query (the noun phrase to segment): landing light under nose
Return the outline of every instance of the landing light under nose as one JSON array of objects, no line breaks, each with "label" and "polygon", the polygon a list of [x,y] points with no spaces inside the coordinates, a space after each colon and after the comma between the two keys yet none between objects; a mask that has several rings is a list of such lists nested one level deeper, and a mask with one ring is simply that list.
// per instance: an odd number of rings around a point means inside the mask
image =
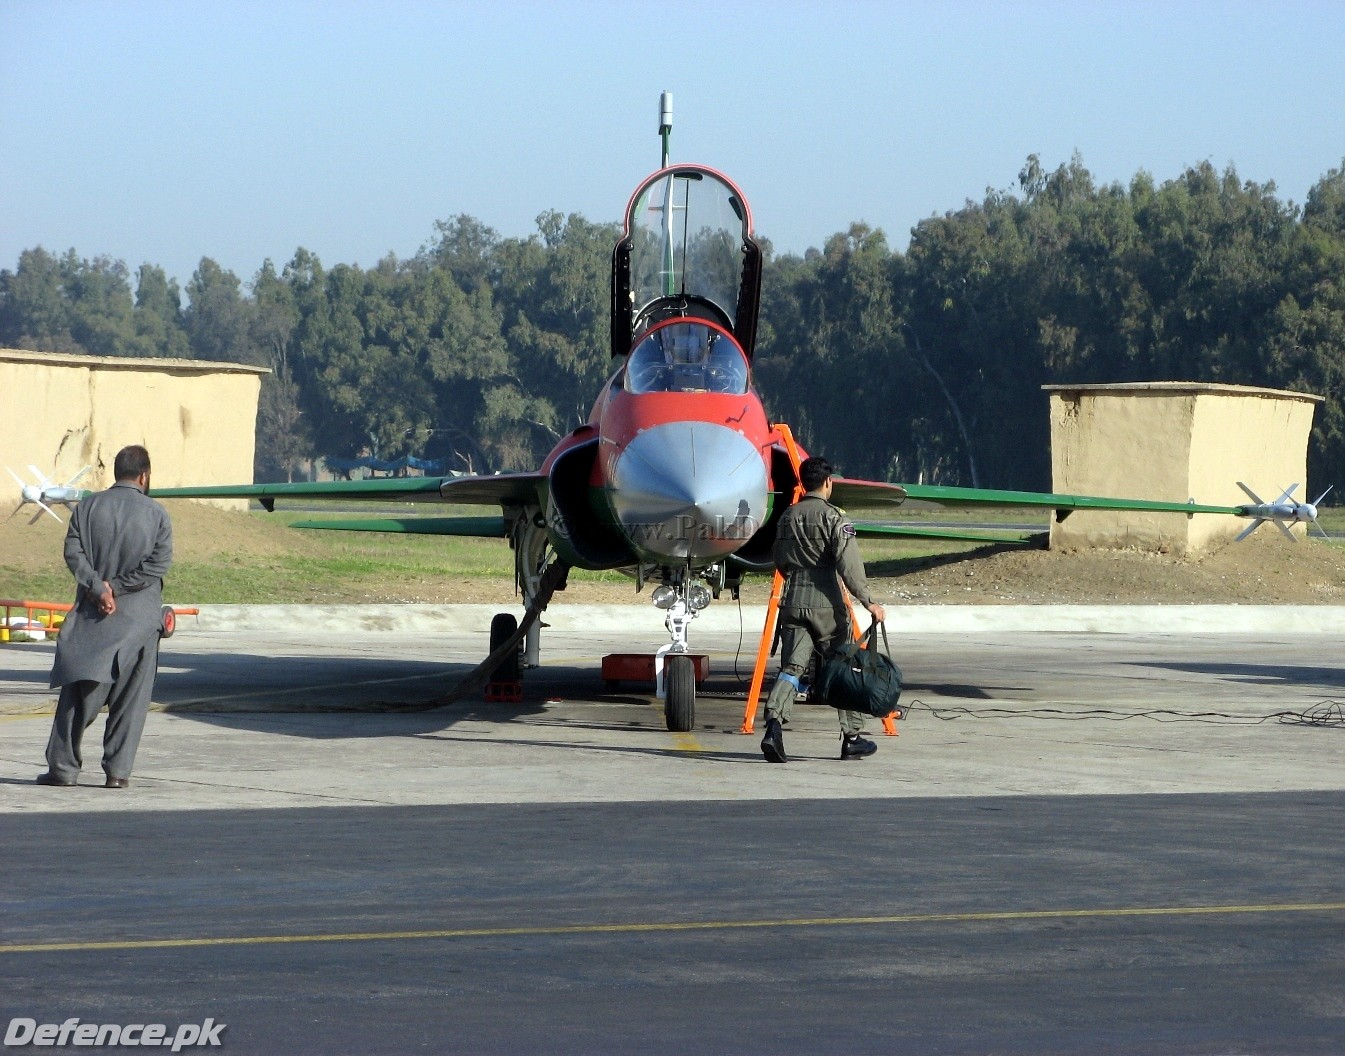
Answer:
[{"label": "landing light under nose", "polygon": [[[693,583],[687,589],[687,604],[692,612],[697,612],[708,606],[712,600],[712,595],[710,590],[701,583]],[[675,605],[678,599],[678,594],[675,588],[666,584],[662,584],[653,590],[652,599],[655,606],[661,609],[670,609]]]}]

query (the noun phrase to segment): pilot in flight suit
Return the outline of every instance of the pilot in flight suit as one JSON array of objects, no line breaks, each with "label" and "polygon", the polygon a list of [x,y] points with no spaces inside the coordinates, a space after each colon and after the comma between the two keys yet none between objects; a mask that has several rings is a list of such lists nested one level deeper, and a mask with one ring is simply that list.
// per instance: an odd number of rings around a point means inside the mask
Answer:
[{"label": "pilot in flight suit", "polygon": [[[780,608],[781,672],[766,703],[766,730],[760,746],[767,761],[786,762],[781,725],[788,722],[800,681],[815,649],[825,657],[851,634],[850,615],[841,584],[879,621],[885,620],[885,609],[872,599],[856,543],[854,528],[841,510],[830,503],[833,467],[825,458],[813,457],[802,462],[799,475],[807,493],[781,516],[774,546],[774,563],[786,579]],[[876,743],[859,735],[865,726],[863,714],[838,709],[842,738],[840,758],[859,759],[876,752]]]}]

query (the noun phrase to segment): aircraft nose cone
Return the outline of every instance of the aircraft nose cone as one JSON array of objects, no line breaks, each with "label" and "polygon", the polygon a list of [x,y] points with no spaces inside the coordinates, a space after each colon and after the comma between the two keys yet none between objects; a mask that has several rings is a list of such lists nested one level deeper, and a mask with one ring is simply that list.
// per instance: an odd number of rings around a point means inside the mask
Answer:
[{"label": "aircraft nose cone", "polygon": [[649,559],[717,559],[737,551],[765,520],[768,484],[765,464],[758,447],[733,429],[705,422],[674,422],[647,429],[632,439],[612,464],[610,499],[615,515],[634,547]]}]

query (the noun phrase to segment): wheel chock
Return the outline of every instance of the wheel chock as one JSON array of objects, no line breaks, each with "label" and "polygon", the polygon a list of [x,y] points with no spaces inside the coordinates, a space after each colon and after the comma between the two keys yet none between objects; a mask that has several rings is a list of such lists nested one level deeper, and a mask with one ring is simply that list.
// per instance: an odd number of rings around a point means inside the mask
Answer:
[{"label": "wheel chock", "polygon": [[520,703],[523,698],[523,689],[521,681],[511,682],[490,682],[486,684],[483,694],[485,701],[495,703]]}]

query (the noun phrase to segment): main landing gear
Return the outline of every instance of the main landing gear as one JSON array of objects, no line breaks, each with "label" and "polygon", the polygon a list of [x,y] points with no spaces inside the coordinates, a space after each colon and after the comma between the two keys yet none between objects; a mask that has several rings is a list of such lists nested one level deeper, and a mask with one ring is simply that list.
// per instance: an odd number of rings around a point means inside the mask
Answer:
[{"label": "main landing gear", "polygon": [[[515,641],[514,647],[506,650],[504,657],[492,672],[484,690],[486,700],[492,702],[519,702],[522,698],[520,652]],[[518,634],[518,619],[511,613],[499,613],[493,617],[490,625],[489,654],[493,654]]]},{"label": "main landing gear", "polygon": [[515,556],[516,584],[522,593],[526,611],[522,631],[518,619],[511,613],[499,613],[491,619],[489,656],[502,653],[483,688],[486,701],[515,703],[522,700],[522,669],[538,666],[540,661],[540,612],[544,610],[555,590],[563,588],[568,567],[551,552],[540,509],[536,507],[525,507],[516,512],[510,530],[510,540]]}]

